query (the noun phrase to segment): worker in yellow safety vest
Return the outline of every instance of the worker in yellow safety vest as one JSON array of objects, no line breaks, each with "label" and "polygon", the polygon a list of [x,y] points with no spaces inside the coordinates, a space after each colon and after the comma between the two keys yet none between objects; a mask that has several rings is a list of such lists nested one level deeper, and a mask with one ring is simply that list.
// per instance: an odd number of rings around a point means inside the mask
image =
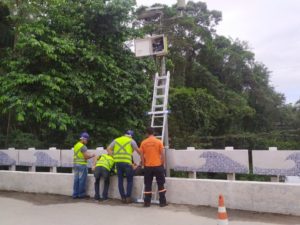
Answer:
[{"label": "worker in yellow safety vest", "polygon": [[[127,130],[124,135],[120,137],[115,139],[109,146],[107,149],[109,153],[113,155],[116,166],[118,179],[118,186],[122,201],[122,203],[132,203],[131,196],[133,184],[133,179],[134,173],[132,165],[132,155],[135,150],[138,154],[140,154],[138,146],[133,137],[134,132],[131,130]],[[123,183],[123,176],[125,175],[127,179],[127,187],[126,192],[125,194]]]},{"label": "worker in yellow safety vest", "polygon": [[89,197],[86,193],[86,185],[88,170],[87,164],[87,160],[95,156],[95,154],[91,154],[87,152],[87,148],[86,145],[89,139],[89,135],[87,132],[83,132],[80,136],[80,140],[75,144],[74,149],[73,164],[74,162],[74,178],[73,189],[73,193],[72,195],[73,199],[82,198],[89,198]]},{"label": "worker in yellow safety vest", "polygon": [[[95,184],[94,182],[95,194],[94,199],[100,201],[104,201],[108,199],[108,192],[110,180],[110,174],[114,167],[114,160],[112,156],[107,154],[103,154],[99,157],[95,156],[94,159],[94,164],[92,168],[93,172],[94,170]],[[104,186],[102,195],[102,199],[100,196],[100,180],[101,176],[104,180]]]}]

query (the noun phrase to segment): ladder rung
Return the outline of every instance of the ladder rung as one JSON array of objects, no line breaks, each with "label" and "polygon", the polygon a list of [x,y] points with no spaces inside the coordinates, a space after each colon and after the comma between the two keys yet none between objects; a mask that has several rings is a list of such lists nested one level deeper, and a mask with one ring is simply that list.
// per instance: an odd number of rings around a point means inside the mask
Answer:
[{"label": "ladder rung", "polygon": [[155,108],[159,108],[164,107],[164,105],[154,105]]},{"label": "ladder rung", "polygon": [[160,85],[162,86],[157,86],[154,88],[158,89],[162,89],[166,87],[165,85]]},{"label": "ladder rung", "polygon": [[152,128],[163,128],[163,126],[161,125],[156,125],[152,126]]},{"label": "ladder rung", "polygon": [[162,136],[155,136],[156,138],[160,138],[161,140]]},{"label": "ladder rung", "polygon": [[170,112],[167,110],[163,111],[160,111],[148,112],[148,115],[152,115],[161,114],[166,114]]},{"label": "ladder rung", "polygon": [[166,79],[168,77],[166,76],[158,76],[157,78],[161,80],[162,79]]},{"label": "ladder rung", "polygon": [[162,95],[156,95],[155,98],[164,98],[166,96]]}]

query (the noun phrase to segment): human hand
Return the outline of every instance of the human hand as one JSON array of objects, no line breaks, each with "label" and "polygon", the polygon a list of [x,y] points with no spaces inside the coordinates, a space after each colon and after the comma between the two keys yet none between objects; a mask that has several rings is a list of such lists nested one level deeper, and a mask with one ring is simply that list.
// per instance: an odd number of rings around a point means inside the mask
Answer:
[{"label": "human hand", "polygon": [[134,164],[133,162],[132,167],[134,170],[138,167],[135,163]]}]

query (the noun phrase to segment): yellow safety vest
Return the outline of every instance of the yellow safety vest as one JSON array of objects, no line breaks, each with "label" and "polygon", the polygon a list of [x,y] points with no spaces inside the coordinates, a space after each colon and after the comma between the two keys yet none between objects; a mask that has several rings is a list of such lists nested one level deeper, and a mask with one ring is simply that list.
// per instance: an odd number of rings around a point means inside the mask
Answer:
[{"label": "yellow safety vest", "polygon": [[133,139],[127,136],[123,136],[116,139],[115,138],[115,143],[113,151],[114,162],[122,162],[130,164],[132,164],[132,157],[133,149],[131,145],[132,140]]},{"label": "yellow safety vest", "polygon": [[99,158],[96,164],[96,167],[101,166],[105,168],[110,171],[111,171],[112,167],[113,169],[114,162],[114,158],[111,156],[107,154],[102,154],[100,158],[100,160]]},{"label": "yellow safety vest", "polygon": [[75,143],[74,150],[74,154],[73,158],[74,164],[87,165],[87,159],[86,161],[82,152],[80,150],[84,145],[83,143],[79,142],[76,144]]}]

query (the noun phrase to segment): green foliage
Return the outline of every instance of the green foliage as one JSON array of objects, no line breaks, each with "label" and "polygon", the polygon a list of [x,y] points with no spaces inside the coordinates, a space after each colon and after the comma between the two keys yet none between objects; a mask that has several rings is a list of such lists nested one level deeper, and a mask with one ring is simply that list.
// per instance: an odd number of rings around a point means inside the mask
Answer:
[{"label": "green foliage", "polygon": [[184,148],[186,145],[186,143],[191,143],[193,137],[195,136],[211,134],[217,126],[218,121],[226,112],[226,107],[219,101],[215,99],[212,95],[208,94],[206,90],[201,89],[183,88],[178,88],[172,90],[170,94],[170,107],[172,111],[170,118],[170,126],[171,136],[175,137],[172,140],[172,145],[177,148]]},{"label": "green foliage", "polygon": [[38,137],[30,133],[25,133],[19,130],[16,130],[12,131],[9,137],[9,145],[6,147],[13,147],[17,149],[26,149],[32,147],[38,148],[42,148],[44,144],[43,142],[38,139]]},{"label": "green foliage", "polygon": [[0,93],[0,110],[3,116],[12,118],[6,121],[2,127],[7,131],[7,143],[15,129],[32,134],[40,140],[45,140],[51,134],[47,144],[58,144],[64,147],[70,147],[70,137],[76,137],[83,130],[89,131],[94,139],[91,145],[106,144],[116,135],[120,135],[127,128],[137,128],[142,129],[144,124],[142,116],[148,107],[150,93],[149,88],[150,80],[143,70],[151,69],[151,64],[147,66],[143,60],[137,60],[129,49],[125,47],[123,41],[131,37],[131,29],[126,25],[130,20],[130,15],[133,9],[133,1],[111,1],[107,4],[103,1],[73,1],[71,5],[66,1],[38,1],[34,3],[21,1],[19,5],[12,5],[12,10],[17,10],[18,14],[14,16],[15,35],[17,38],[13,48],[7,49],[9,54],[1,59],[0,66],[3,71],[0,76],[2,87]]},{"label": "green foliage", "polygon": [[180,148],[191,146],[202,148],[222,148],[229,145],[238,148],[261,149],[276,146],[282,149],[299,149],[300,104],[290,105],[284,104],[284,96],[276,92],[269,82],[270,72],[266,66],[256,61],[246,42],[238,40],[232,40],[216,34],[215,28],[222,19],[221,12],[208,9],[205,2],[188,2],[186,9],[182,16],[178,16],[176,7],[163,6],[163,16],[160,23],[157,18],[137,21],[136,17],[146,8],[135,9],[135,0],[114,0],[110,1],[96,0],[37,0],[33,1],[17,0],[1,0],[0,8],[0,146],[5,147],[31,146],[42,147],[56,146],[64,148],[72,146],[81,131],[86,130],[92,134],[91,147],[104,146],[126,129],[135,129],[137,134],[136,138],[139,142],[143,136],[143,128],[148,125],[149,119],[144,113],[149,109],[151,101],[152,76],[156,69],[153,59],[137,59],[125,44],[126,41],[145,34],[164,34],[168,37],[169,49],[167,67],[171,73],[170,114],[169,129],[171,147]]}]

